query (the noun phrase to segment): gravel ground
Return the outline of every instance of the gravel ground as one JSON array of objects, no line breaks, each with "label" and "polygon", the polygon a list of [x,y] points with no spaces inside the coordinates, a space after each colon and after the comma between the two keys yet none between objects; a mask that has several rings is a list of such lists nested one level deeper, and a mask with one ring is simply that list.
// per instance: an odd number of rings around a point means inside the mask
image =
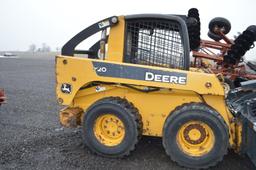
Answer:
[{"label": "gravel ground", "polygon": [[[58,111],[60,108],[55,100],[54,57],[50,55],[42,54],[40,55],[22,54],[20,58],[14,59],[0,58],[0,86],[4,88],[8,98],[8,103],[0,107],[0,169],[95,169],[153,169],[168,169],[179,170],[183,169],[169,159],[164,150],[161,143],[161,139],[147,137],[143,137],[136,149],[131,155],[123,159],[110,159],[97,156],[89,152],[88,148],[84,147],[80,135],[80,129],[65,129],[60,126],[58,120]],[[230,151],[224,158],[224,160],[212,169],[239,170],[251,170],[255,168],[247,157],[242,157]]]}]

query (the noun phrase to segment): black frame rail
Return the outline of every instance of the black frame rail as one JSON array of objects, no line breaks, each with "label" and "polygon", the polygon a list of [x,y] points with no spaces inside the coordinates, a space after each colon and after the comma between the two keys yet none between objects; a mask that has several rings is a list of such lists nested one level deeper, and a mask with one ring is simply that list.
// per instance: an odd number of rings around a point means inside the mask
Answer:
[{"label": "black frame rail", "polygon": [[62,47],[61,54],[63,55],[70,56],[74,56],[74,54],[83,54],[94,55],[98,52],[94,50],[97,48],[99,46],[99,42],[97,42],[88,50],[75,50],[76,46],[89,37],[96,33],[114,25],[118,23],[118,18],[117,16],[113,16],[108,18],[107,18],[96,23],[86,28],[80,32],[72,38]]}]

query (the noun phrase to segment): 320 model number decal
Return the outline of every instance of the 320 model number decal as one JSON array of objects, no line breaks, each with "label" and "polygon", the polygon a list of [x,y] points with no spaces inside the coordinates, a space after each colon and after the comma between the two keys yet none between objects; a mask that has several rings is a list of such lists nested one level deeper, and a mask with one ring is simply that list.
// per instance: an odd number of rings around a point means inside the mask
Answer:
[{"label": "320 model number decal", "polygon": [[187,75],[186,73],[172,72],[157,70],[144,68],[138,67],[121,65],[117,64],[107,63],[97,62],[93,61],[93,66],[95,71],[98,76],[108,77],[121,78],[139,80],[150,81],[167,83],[185,85],[187,82]]},{"label": "320 model number decal", "polygon": [[94,67],[94,69],[97,73],[100,72],[107,72],[107,68],[105,67]]}]

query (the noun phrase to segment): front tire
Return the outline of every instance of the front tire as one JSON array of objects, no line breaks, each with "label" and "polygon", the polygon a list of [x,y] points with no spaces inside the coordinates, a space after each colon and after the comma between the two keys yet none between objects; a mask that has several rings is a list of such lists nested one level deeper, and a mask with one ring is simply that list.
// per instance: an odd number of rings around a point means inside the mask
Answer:
[{"label": "front tire", "polygon": [[228,132],[228,128],[220,114],[207,105],[200,103],[192,103],[186,104],[176,108],[174,112],[166,119],[163,130],[163,144],[166,151],[173,161],[177,162],[179,165],[190,168],[204,169],[215,165],[222,160],[223,156],[226,154],[229,142]]},{"label": "front tire", "polygon": [[122,157],[128,155],[135,149],[135,145],[138,143],[139,139],[142,134],[142,121],[137,109],[130,103],[126,100],[118,97],[107,97],[96,102],[88,109],[84,115],[82,125],[82,134],[83,140],[86,146],[93,152],[99,155],[107,157]]}]

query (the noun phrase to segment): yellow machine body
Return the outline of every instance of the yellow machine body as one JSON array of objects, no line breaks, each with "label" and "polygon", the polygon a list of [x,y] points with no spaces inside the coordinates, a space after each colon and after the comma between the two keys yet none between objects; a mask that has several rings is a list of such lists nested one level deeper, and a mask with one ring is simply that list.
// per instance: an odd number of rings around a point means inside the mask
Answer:
[{"label": "yellow machine body", "polygon": [[[126,99],[134,104],[139,110],[142,117],[143,125],[143,135],[156,136],[162,137],[163,124],[168,115],[177,107],[185,103],[198,102],[206,103],[220,113],[224,119],[230,130],[230,144],[234,146],[235,134],[233,134],[235,126],[231,123],[233,117],[226,107],[224,89],[218,77],[214,74],[202,73],[204,72],[194,69],[188,71],[172,69],[138,65],[127,64],[110,61],[106,61],[74,57],[62,56],[56,56],[56,68],[57,82],[56,89],[58,100],[62,105],[66,105],[71,108],[80,108],[86,113],[87,108],[100,99],[111,96],[118,96]],[[161,70],[169,72],[173,72],[173,71],[187,74],[187,85],[181,85],[150,81],[144,81],[121,78],[105,77],[98,76],[92,62],[97,62],[108,63],[134,67],[149,68],[155,70]],[[139,89],[142,89],[148,87],[157,87],[161,90],[154,92],[143,92],[123,86],[122,84],[128,84]],[[72,93],[68,94],[61,92],[61,86],[64,82],[72,85]],[[101,82],[99,85],[86,88],[82,88],[93,82]]]}]

